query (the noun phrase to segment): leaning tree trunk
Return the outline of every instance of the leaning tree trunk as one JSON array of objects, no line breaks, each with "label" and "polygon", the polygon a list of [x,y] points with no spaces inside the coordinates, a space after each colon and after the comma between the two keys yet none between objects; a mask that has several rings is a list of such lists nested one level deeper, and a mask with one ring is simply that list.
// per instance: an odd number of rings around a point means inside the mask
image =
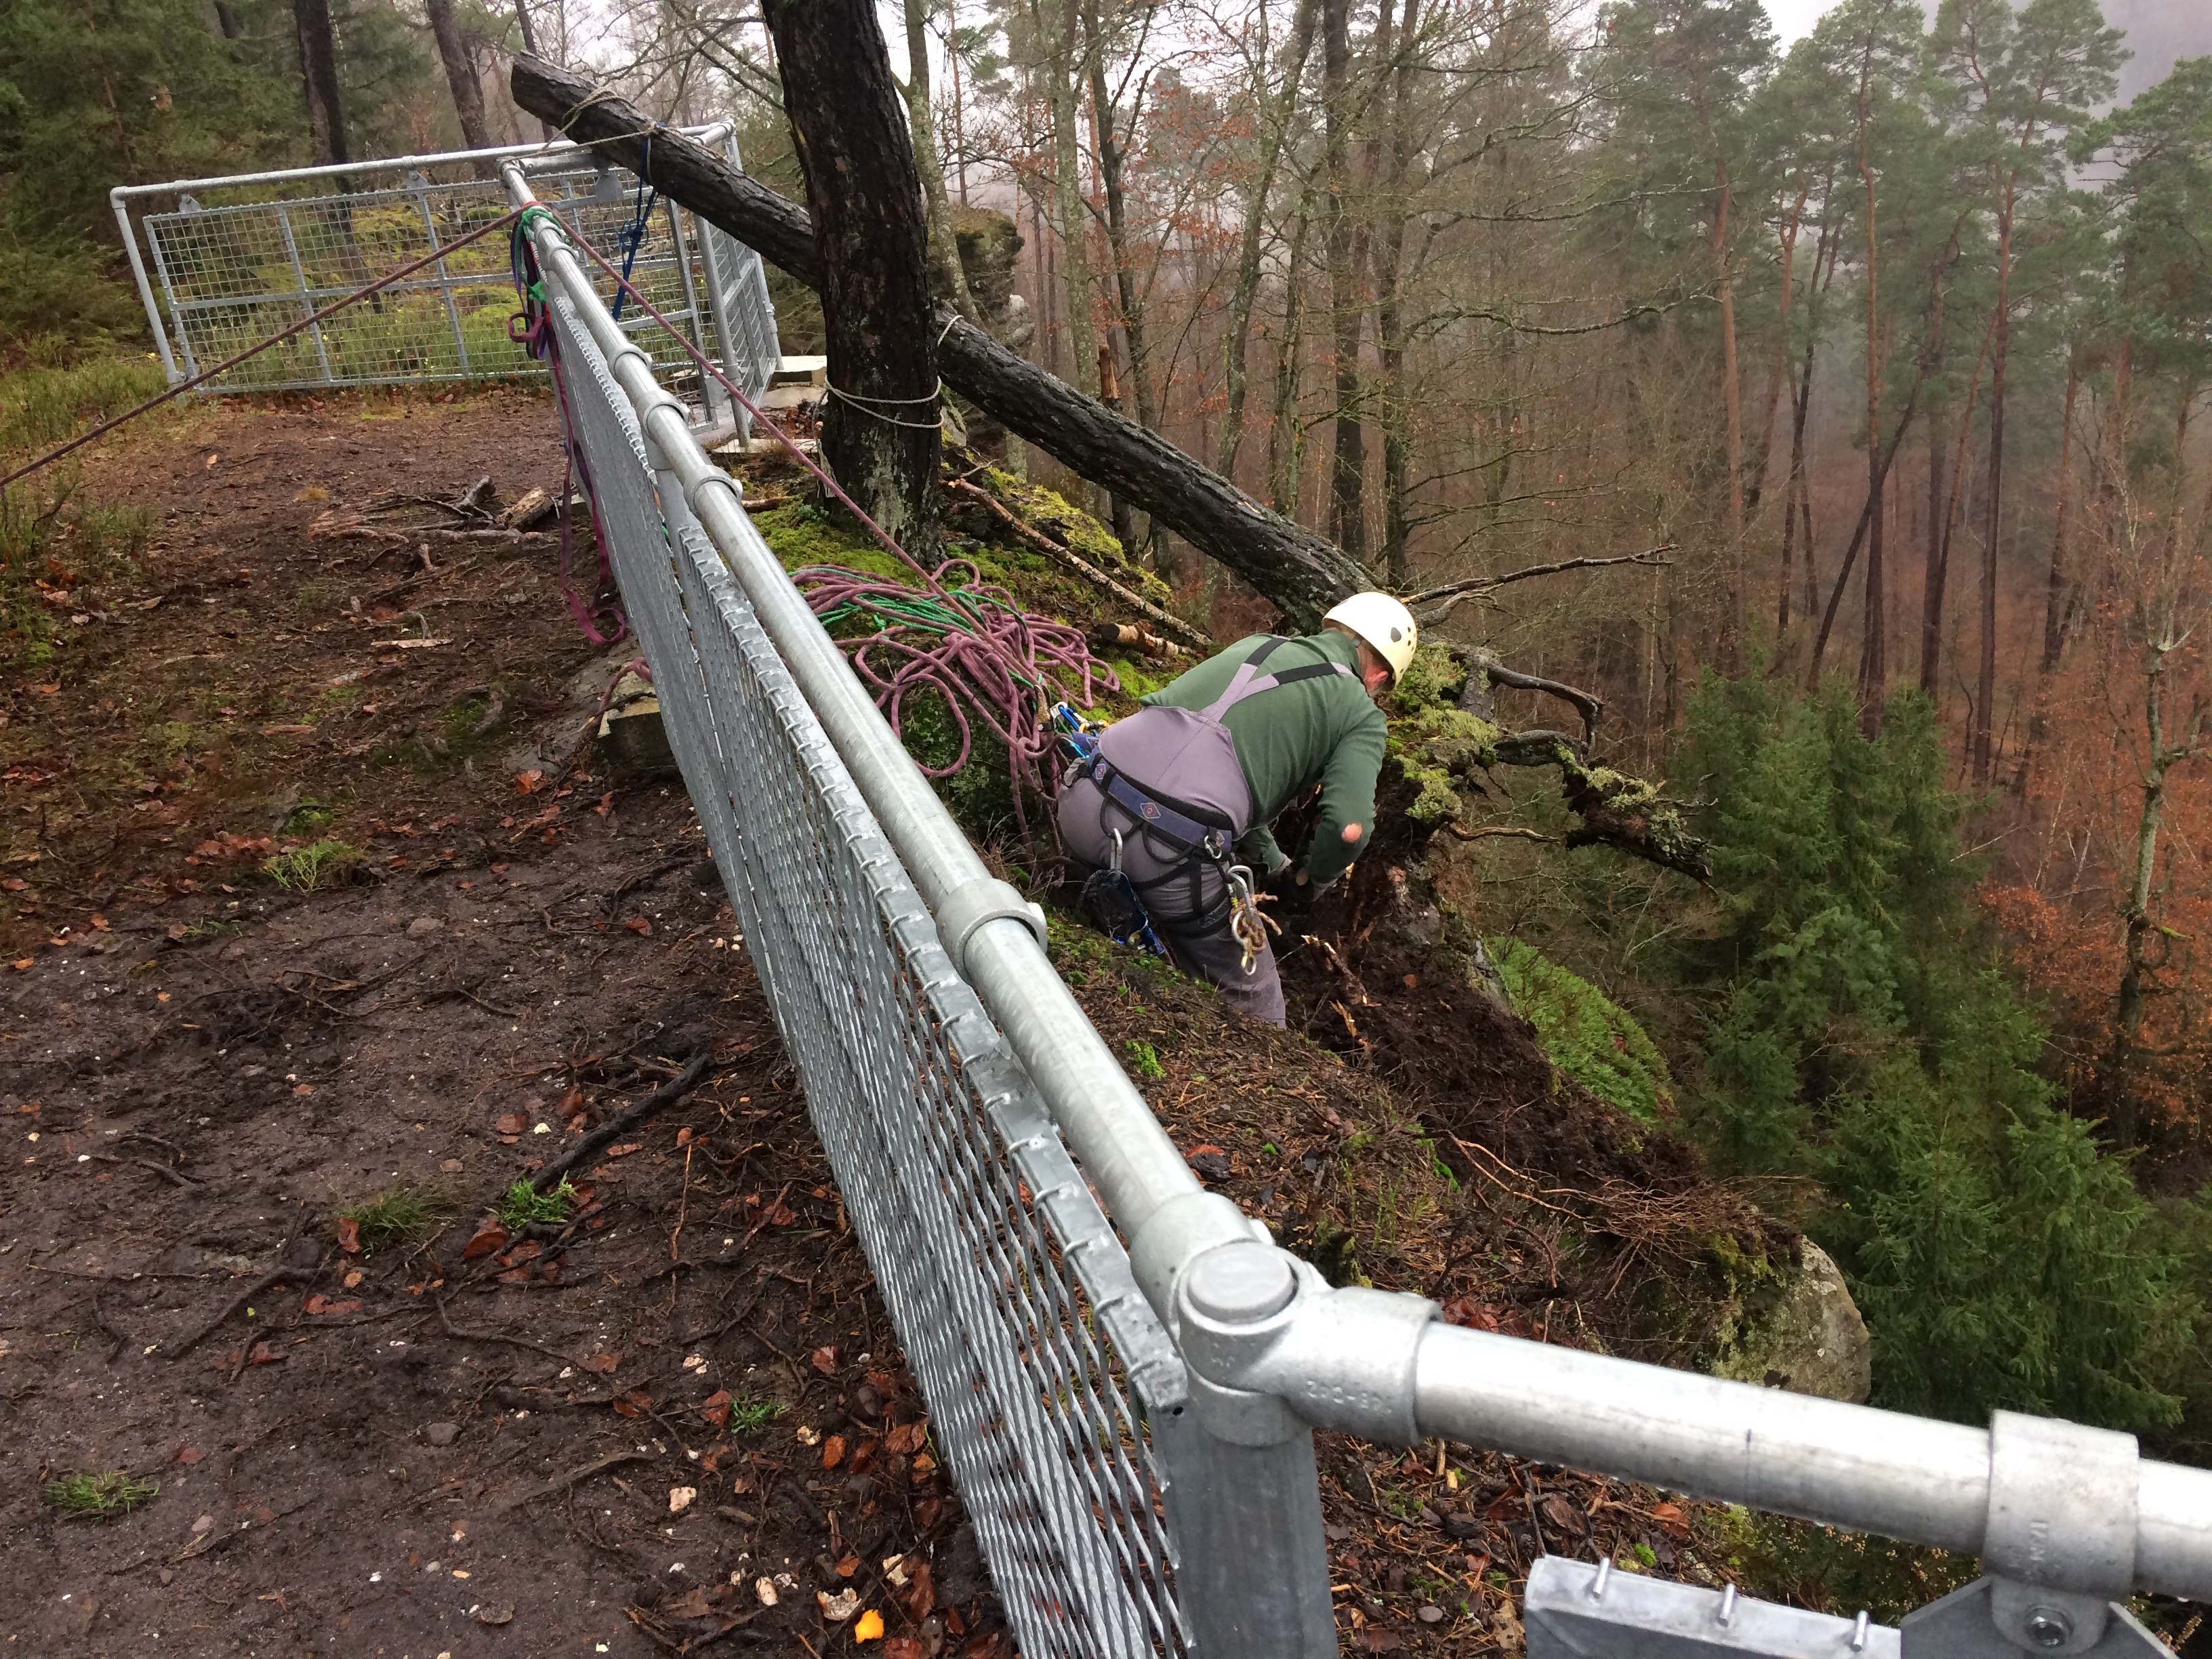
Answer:
[{"label": "leaning tree trunk", "polygon": [[939,457],[939,384],[927,277],[927,230],[906,114],[893,80],[875,9],[867,0],[767,0],[764,11],[782,66],[786,106],[806,181],[819,266],[830,367],[822,448],[833,473],[864,510],[925,566],[933,564],[937,541],[935,490]]},{"label": "leaning tree trunk", "polygon": [[[1312,627],[1335,600],[1367,585],[1364,571],[1340,550],[1263,506],[1161,438],[1082,395],[941,306],[929,319],[945,382],[1008,428],[1086,478],[1119,495],[1236,573],[1281,609],[1291,627]],[[665,195],[753,247],[797,280],[819,290],[824,285],[823,262],[805,211],[679,133],[661,128],[647,154],[639,135],[653,126],[642,112],[582,76],[532,58],[517,58],[510,81],[517,104],[645,177]]]},{"label": "leaning tree trunk", "polygon": [[482,88],[472,58],[461,35],[454,13],[453,0],[426,0],[427,18],[450,87],[465,148],[472,149],[489,149],[492,143],[486,118]]}]

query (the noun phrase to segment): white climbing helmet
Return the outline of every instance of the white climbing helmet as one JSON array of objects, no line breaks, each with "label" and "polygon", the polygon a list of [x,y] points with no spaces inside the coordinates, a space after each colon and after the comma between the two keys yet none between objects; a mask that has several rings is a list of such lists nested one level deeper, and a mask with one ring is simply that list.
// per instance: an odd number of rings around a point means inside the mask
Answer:
[{"label": "white climbing helmet", "polygon": [[1411,612],[1397,599],[1379,592],[1365,592],[1345,599],[1327,612],[1324,621],[1337,624],[1372,647],[1391,667],[1394,683],[1413,660],[1418,642],[1418,629]]}]

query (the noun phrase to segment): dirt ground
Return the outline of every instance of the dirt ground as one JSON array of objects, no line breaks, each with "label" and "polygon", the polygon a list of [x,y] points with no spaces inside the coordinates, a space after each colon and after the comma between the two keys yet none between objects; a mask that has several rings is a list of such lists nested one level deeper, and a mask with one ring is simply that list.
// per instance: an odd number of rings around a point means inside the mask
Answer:
[{"label": "dirt ground", "polygon": [[[35,663],[15,642],[0,708],[0,1115],[11,1135],[0,1179],[0,1646],[43,1654],[644,1655],[707,1642],[793,1655],[852,1651],[877,1614],[885,1659],[1000,1659],[1012,1645],[679,787],[611,775],[581,741],[627,652],[586,641],[563,602],[553,538],[371,539],[341,532],[367,502],[453,499],[487,476],[503,501],[561,483],[556,426],[541,398],[496,392],[447,403],[382,398],[230,406],[92,458],[86,489],[163,507],[135,572],[46,574],[58,647]],[[1442,1224],[1455,1180],[1372,1074],[1297,1038],[1233,1020],[1210,993],[1071,935],[1060,955],[1196,1169],[1317,1258],[1444,1299],[1462,1322],[1537,1335],[1551,1320],[1540,1249]],[[1325,1500],[1346,1644],[1360,1651],[1517,1651],[1515,1588],[1536,1552],[1626,1551],[1661,1571],[1711,1581],[1684,1510],[1656,1494],[1489,1456],[1394,1454],[1324,1437]],[[502,1194],[702,1063],[683,1102],[578,1161],[565,1214],[480,1232]],[[70,1477],[120,1472],[147,1487],[129,1514],[74,1519],[56,1505]],[[335,841],[345,848],[313,892],[274,880],[266,860]]]},{"label": "dirt ground", "polygon": [[[412,551],[307,534],[319,514],[391,491],[451,497],[488,474],[506,498],[560,481],[553,422],[533,398],[495,396],[463,404],[227,409],[186,442],[108,452],[87,470],[89,489],[172,502],[139,580],[7,691],[8,952],[0,976],[0,1106],[12,1133],[0,1193],[0,1624],[13,1651],[57,1653],[642,1654],[732,1626],[770,1651],[848,1646],[860,1618],[826,1619],[817,1590],[880,1613],[889,1636],[979,1656],[1004,1650],[989,1594],[679,788],[559,772],[624,653],[595,650],[568,617],[545,544],[433,552],[436,572],[405,587]],[[478,1254],[471,1230],[503,1191],[697,1056],[712,1070],[690,1099],[579,1166],[577,1214]],[[310,895],[285,892],[258,866],[287,843],[337,838],[366,853],[352,880]],[[116,1470],[160,1489],[131,1515],[64,1519],[46,1498],[49,1482]]]}]

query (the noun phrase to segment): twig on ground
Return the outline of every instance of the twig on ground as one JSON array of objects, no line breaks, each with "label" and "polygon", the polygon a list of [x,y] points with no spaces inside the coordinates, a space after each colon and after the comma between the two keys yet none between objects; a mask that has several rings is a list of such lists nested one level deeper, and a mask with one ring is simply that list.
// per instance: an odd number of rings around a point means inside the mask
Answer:
[{"label": "twig on ground", "polygon": [[557,1361],[565,1366],[581,1370],[588,1369],[573,1357],[527,1339],[493,1331],[471,1329],[455,1326],[451,1321],[445,1300],[441,1299],[437,1303],[437,1312],[446,1334],[459,1340],[506,1344],[531,1351]]},{"label": "twig on ground", "polygon": [[228,1302],[221,1311],[168,1352],[167,1356],[172,1362],[180,1358],[219,1328],[256,1297],[277,1285],[312,1278],[316,1269],[281,1267],[261,1274]]},{"label": "twig on ground", "polygon": [[100,1285],[96,1283],[92,1292],[91,1305],[94,1324],[99,1330],[112,1340],[106,1363],[112,1365],[130,1341],[128,1334],[109,1322],[101,1306]]},{"label": "twig on ground", "polygon": [[677,1077],[663,1085],[641,1102],[584,1137],[578,1145],[550,1162],[533,1178],[532,1186],[540,1193],[552,1190],[567,1174],[611,1143],[694,1092],[714,1067],[710,1047],[696,1054]]},{"label": "twig on ground", "polygon": [[509,1513],[542,1498],[558,1495],[579,1482],[625,1463],[644,1460],[647,1455],[634,1451],[623,1451],[608,1455],[535,1487],[506,1502],[500,1506],[499,1513]]}]

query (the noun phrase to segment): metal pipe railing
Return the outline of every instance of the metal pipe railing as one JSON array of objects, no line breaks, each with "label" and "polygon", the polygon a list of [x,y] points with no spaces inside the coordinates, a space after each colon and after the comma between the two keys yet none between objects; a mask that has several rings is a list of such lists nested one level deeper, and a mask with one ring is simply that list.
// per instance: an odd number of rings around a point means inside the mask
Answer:
[{"label": "metal pipe railing", "polygon": [[[583,324],[629,403],[648,446],[728,568],[936,922],[945,947],[1024,1066],[1105,1209],[1126,1237],[1173,1258],[1165,1272],[1138,1281],[1162,1317],[1172,1304],[1172,1270],[1207,1248],[1254,1237],[1235,1205],[1206,1192],[1054,969],[1043,947],[1042,914],[991,874],[743,509],[738,484],[707,458],[687,426],[682,404],[654,380],[650,360],[605,310],[554,215],[542,212],[526,220],[544,276]],[[1153,1434],[1169,1475],[1163,1498],[1182,1546],[1180,1601],[1205,1653],[1224,1659],[1322,1659],[1337,1652],[1310,1430],[1286,1417],[1270,1437],[1224,1442],[1179,1406]],[[524,169],[510,160],[501,173],[516,205],[535,204]]]}]

